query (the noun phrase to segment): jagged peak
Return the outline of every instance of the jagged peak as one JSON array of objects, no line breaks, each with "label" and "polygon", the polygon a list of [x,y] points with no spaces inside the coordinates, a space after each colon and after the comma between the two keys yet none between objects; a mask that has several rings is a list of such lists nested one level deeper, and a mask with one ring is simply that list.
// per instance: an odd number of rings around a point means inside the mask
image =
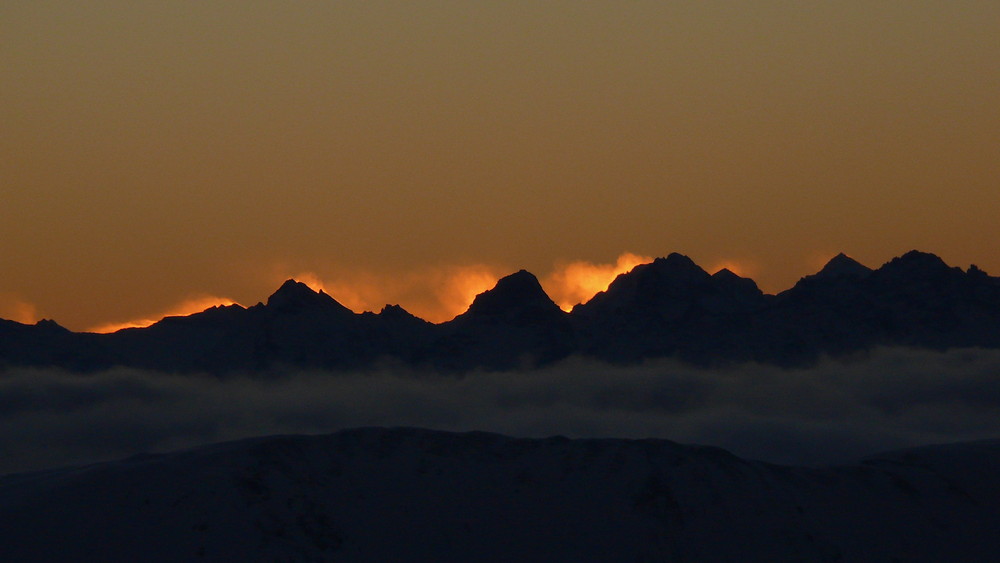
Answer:
[{"label": "jagged peak", "polygon": [[288,279],[268,298],[266,307],[273,310],[292,311],[321,308],[332,308],[353,313],[322,290],[315,291],[306,284],[293,279]]},{"label": "jagged peak", "polygon": [[411,314],[398,304],[385,304],[378,314],[383,315],[389,314],[390,315],[395,315],[403,313],[408,315]]},{"label": "jagged peak", "polygon": [[56,332],[70,332],[69,330],[62,326],[52,319],[41,319],[34,324],[35,327],[46,330]]},{"label": "jagged peak", "polygon": [[303,282],[298,281],[293,278],[289,278],[283,282],[275,292],[274,295],[278,294],[291,292],[295,291],[303,293],[307,292],[312,293],[318,293]]},{"label": "jagged peak", "polygon": [[528,307],[543,307],[561,311],[545,292],[536,276],[527,271],[522,269],[499,280],[493,288],[476,296],[467,313],[476,315],[481,314],[491,315],[500,314],[513,309],[522,309]]},{"label": "jagged peak", "polygon": [[677,269],[693,269],[702,270],[690,257],[676,252],[672,252],[665,257],[659,257],[654,260],[653,264],[657,264],[663,267],[668,266]]},{"label": "jagged peak", "polygon": [[653,262],[636,266],[629,272],[616,277],[605,291],[599,292],[583,305],[574,307],[573,312],[582,311],[598,311],[609,305],[629,303],[628,307],[643,307],[645,302],[651,303],[668,294],[678,295],[687,293],[691,288],[702,287],[712,283],[712,276],[688,257],[675,252],[665,257],[656,258]]},{"label": "jagged peak", "polygon": [[398,304],[386,304],[378,314],[381,317],[388,319],[414,319],[423,321],[424,320],[414,315]]},{"label": "jagged peak", "polygon": [[723,268],[712,274],[712,277],[721,280],[726,280],[745,279],[739,275],[727,268]]},{"label": "jagged peak", "polygon": [[990,278],[991,276],[986,272],[980,268],[975,264],[971,264],[968,268],[965,273],[970,277],[983,278]]},{"label": "jagged peak", "polygon": [[638,279],[653,277],[673,280],[686,283],[702,282],[712,277],[708,273],[687,256],[675,252],[663,257],[656,258],[652,263],[636,266],[632,271],[619,277],[619,279],[634,277]]},{"label": "jagged peak", "polygon": [[843,253],[839,253],[825,264],[826,265],[812,278],[862,278],[868,276],[873,270]]},{"label": "jagged peak", "polygon": [[497,282],[497,286],[503,283],[538,283],[537,277],[530,272],[524,269],[521,269],[516,272],[503,277]]}]

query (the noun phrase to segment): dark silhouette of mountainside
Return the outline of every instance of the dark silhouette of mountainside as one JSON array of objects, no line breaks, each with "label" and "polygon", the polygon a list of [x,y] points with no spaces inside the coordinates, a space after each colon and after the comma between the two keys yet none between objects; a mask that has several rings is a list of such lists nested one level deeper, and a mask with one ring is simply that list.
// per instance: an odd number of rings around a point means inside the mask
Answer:
[{"label": "dark silhouette of mountainside", "polygon": [[535,276],[527,271],[522,270],[499,280],[494,288],[477,296],[466,312],[440,326],[441,335],[421,354],[421,360],[438,367],[459,369],[470,367],[510,368],[525,364],[544,363],[560,359],[575,351],[573,330],[567,315],[546,294]]},{"label": "dark silhouette of mountainside", "polygon": [[843,466],[811,468],[774,465],[742,459],[718,448],[677,444],[666,440],[583,439],[518,439],[480,432],[457,434],[409,428],[363,428],[316,436],[270,436],[91,465],[0,476],[0,558],[4,561],[544,561],[888,561],[967,562],[996,560],[1000,509],[1000,443],[992,441],[926,447],[878,455]]},{"label": "dark silhouette of mountainside", "polygon": [[32,326],[0,319],[0,366],[53,366],[85,371],[121,365],[170,371],[255,372],[284,366],[350,370],[384,362],[449,370],[500,369],[547,364],[576,353],[613,362],[635,362],[658,357],[672,357],[697,364],[754,361],[785,365],[806,365],[825,355],[853,354],[881,346],[905,346],[934,349],[961,347],[1000,348],[1000,280],[973,266],[966,271],[949,266],[934,254],[911,251],[873,270],[840,253],[817,273],[803,278],[791,288],[776,295],[763,294],[754,281],[724,269],[711,275],[685,256],[674,253],[621,275],[605,290],[566,314],[547,296],[535,276],[523,270],[501,279],[494,288],[477,296],[467,311],[450,321],[435,325],[413,316],[397,305],[388,305],[378,313],[353,313],[330,296],[293,280],[286,281],[267,301],[247,308],[237,305],[217,307],[186,317],[168,317],[147,328],[127,329],[111,334],[73,333],[46,319]]}]

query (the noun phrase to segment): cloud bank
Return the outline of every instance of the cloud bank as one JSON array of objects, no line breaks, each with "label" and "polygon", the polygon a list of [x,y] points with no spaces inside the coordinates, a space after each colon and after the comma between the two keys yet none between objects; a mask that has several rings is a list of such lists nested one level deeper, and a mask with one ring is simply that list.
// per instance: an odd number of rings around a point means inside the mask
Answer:
[{"label": "cloud bank", "polygon": [[944,352],[886,349],[845,361],[825,361],[809,369],[787,369],[751,364],[708,370],[664,360],[623,367],[575,358],[544,369],[508,372],[474,372],[459,378],[405,369],[384,368],[360,373],[293,372],[221,380],[206,376],[183,376],[127,369],[84,375],[51,370],[13,369],[0,373],[0,473],[95,461],[251,436],[280,433],[322,433],[357,426],[415,426],[452,431],[485,430],[516,436],[541,437],[559,434],[574,437],[653,437],[723,447],[741,456],[782,463],[813,464],[844,461],[878,451],[926,444],[1000,437],[1000,351],[967,349]]}]

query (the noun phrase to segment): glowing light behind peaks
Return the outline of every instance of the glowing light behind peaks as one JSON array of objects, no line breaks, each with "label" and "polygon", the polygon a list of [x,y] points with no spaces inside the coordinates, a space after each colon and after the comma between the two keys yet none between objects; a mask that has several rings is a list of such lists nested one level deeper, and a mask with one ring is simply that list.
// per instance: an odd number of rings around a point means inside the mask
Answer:
[{"label": "glowing light behind peaks", "polygon": [[[390,275],[362,271],[340,272],[335,276],[328,276],[306,271],[290,276],[317,291],[322,290],[343,305],[356,312],[378,311],[386,304],[398,304],[420,318],[437,323],[448,321],[467,310],[477,295],[493,288],[499,279],[514,270],[486,264],[469,264],[431,267]],[[585,302],[607,287],[618,276],[641,264],[652,262],[653,258],[627,252],[620,255],[614,263],[602,264],[585,261],[558,262],[547,275],[540,276],[540,283],[551,299],[565,311],[571,310],[574,305]],[[273,283],[279,283],[289,276],[278,276]]]},{"label": "glowing light behind peaks", "polygon": [[138,318],[122,322],[110,322],[87,329],[87,332],[102,333],[109,333],[128,328],[142,328],[147,327],[167,317],[174,316],[185,316],[201,312],[216,306],[239,305],[234,301],[227,298],[212,296],[200,296],[187,299],[169,309],[164,313],[148,317]]},{"label": "glowing light behind peaks", "polygon": [[617,276],[628,272],[638,265],[652,262],[654,258],[626,252],[620,255],[614,264],[596,264],[585,261],[575,261],[557,265],[556,269],[542,280],[543,287],[553,301],[565,311],[570,311],[574,305],[586,302],[599,292],[606,290]]}]

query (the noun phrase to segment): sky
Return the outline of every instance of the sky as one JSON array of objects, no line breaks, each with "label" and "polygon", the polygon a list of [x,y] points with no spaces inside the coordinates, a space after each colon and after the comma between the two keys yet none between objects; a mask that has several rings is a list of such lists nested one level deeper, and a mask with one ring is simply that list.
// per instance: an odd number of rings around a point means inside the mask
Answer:
[{"label": "sky", "polygon": [[263,301],[289,276],[306,280],[358,311],[396,302],[429,320],[446,321],[500,276],[524,268],[534,272],[560,305],[570,306],[640,259],[682,252],[710,271],[725,266],[754,278],[768,293],[785,289],[841,251],[874,268],[911,248],[937,253],[950,264],[1000,274],[996,218],[1000,192],[1000,3],[989,1],[797,1],[299,2],[13,1],[0,4],[0,317],[29,322],[49,317],[74,330],[107,329],[218,303]]}]

